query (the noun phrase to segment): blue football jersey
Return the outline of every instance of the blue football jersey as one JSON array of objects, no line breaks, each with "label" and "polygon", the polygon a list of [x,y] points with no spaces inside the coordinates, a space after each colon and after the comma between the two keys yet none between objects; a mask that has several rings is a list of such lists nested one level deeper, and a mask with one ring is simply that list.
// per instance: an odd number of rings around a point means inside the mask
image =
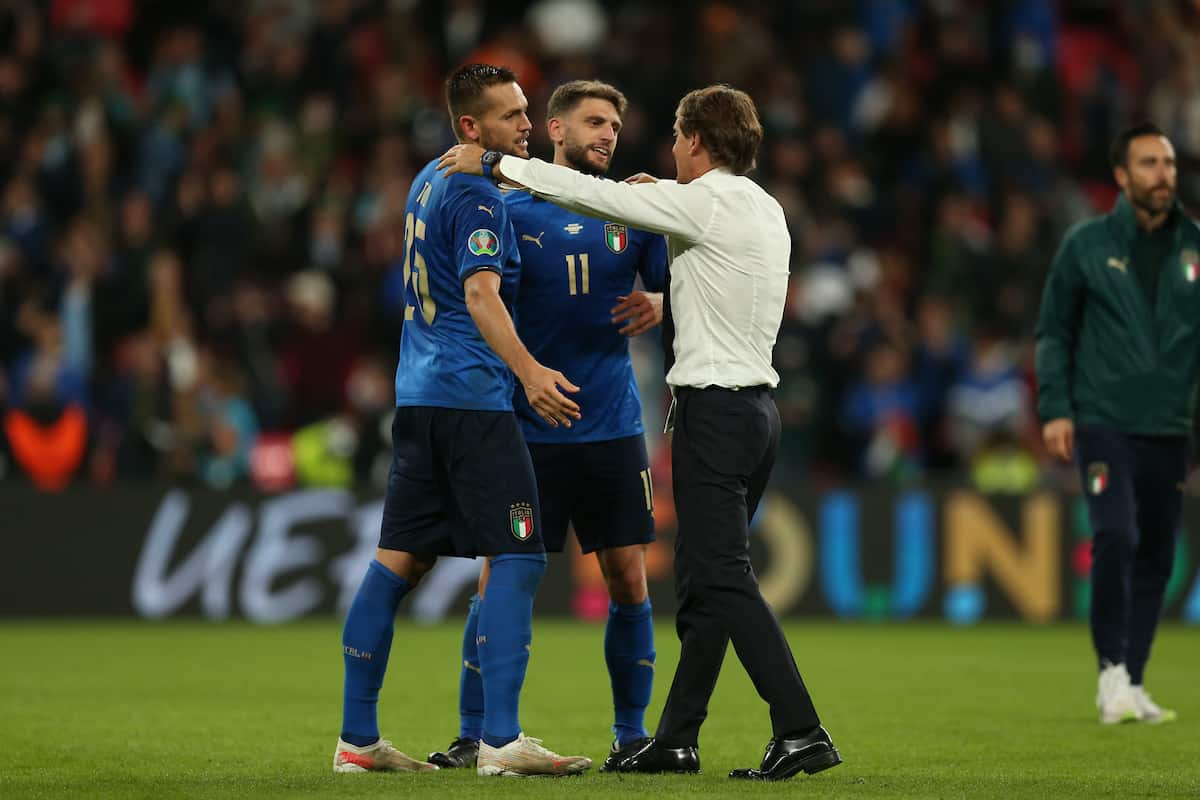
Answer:
[{"label": "blue football jersey", "polygon": [[501,297],[511,314],[520,277],[520,258],[502,194],[491,182],[480,177],[456,174],[447,179],[436,170],[436,158],[418,174],[409,193],[405,217],[405,312],[395,384],[397,406],[432,406],[468,410],[511,411],[514,382],[510,369],[486,343],[467,309],[463,284],[469,276],[483,269],[501,274]]},{"label": "blue football jersey", "polygon": [[582,216],[522,192],[509,192],[505,197],[522,261],[515,323],[521,339],[539,363],[563,372],[581,391],[569,397],[581,406],[582,418],[570,428],[548,426],[530,406],[521,387],[515,388],[514,405],[527,441],[541,443],[597,442],[643,433],[640,398],[629,354],[628,340],[610,320],[618,297],[631,294],[639,273],[646,291],[663,292],[667,262],[666,237],[628,228],[624,225]]}]

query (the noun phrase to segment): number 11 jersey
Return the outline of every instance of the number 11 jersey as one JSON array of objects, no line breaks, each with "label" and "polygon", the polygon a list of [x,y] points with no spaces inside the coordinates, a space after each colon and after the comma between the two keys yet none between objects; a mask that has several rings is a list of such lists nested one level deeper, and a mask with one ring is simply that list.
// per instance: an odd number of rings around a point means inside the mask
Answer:
[{"label": "number 11 jersey", "polygon": [[634,290],[636,276],[640,275],[646,292],[664,292],[667,257],[665,237],[632,229],[624,225],[579,215],[520,191],[504,195],[522,260],[515,321],[520,338],[540,364],[559,370],[581,389],[570,398],[580,405],[583,418],[569,427],[550,428],[532,409],[519,388],[513,403],[528,443],[578,443],[610,440],[643,433],[640,398],[629,354],[628,338],[618,332],[625,323],[613,325],[611,309]]}]

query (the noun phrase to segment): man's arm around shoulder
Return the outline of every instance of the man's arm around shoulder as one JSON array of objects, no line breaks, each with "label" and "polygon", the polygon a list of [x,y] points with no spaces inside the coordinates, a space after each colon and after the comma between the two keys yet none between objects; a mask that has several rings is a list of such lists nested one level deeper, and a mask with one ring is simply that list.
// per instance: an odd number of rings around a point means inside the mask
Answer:
[{"label": "man's arm around shoulder", "polygon": [[[713,213],[713,195],[710,189],[694,182],[684,185],[671,181],[648,182],[635,184],[621,183],[584,175],[568,167],[549,163],[536,159],[523,159],[505,155],[493,169],[493,175],[508,184],[526,188],[560,206],[594,217],[618,221],[639,229],[697,241],[708,227]],[[481,150],[477,145],[455,145],[442,156],[439,166],[445,176],[459,173],[482,174]]]}]

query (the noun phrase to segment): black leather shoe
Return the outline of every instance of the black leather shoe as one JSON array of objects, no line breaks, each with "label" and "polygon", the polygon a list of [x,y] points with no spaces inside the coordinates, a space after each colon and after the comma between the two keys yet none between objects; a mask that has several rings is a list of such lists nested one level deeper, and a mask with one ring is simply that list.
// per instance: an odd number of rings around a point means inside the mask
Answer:
[{"label": "black leather shoe", "polygon": [[841,763],[841,757],[824,728],[819,726],[803,736],[792,738],[773,738],[768,744],[760,767],[734,770],[729,773],[730,778],[774,781],[785,780],[802,771],[811,774],[833,767]]},{"label": "black leather shoe", "polygon": [[435,752],[430,754],[429,762],[443,769],[454,768],[475,768],[479,749],[479,740],[467,738],[456,738],[445,752]]},{"label": "black leather shoe", "polygon": [[623,749],[633,751],[618,760],[616,751],[612,753],[603,766],[601,771],[612,772],[639,773],[700,773],[700,765],[697,748],[693,747],[672,748],[659,746],[653,738],[645,738],[638,743],[635,750],[632,744]]},{"label": "black leather shoe", "polygon": [[652,741],[650,737],[642,737],[629,743],[622,747],[618,747],[617,742],[613,742],[608,756],[601,767],[600,771],[613,771],[616,765],[636,753]]}]

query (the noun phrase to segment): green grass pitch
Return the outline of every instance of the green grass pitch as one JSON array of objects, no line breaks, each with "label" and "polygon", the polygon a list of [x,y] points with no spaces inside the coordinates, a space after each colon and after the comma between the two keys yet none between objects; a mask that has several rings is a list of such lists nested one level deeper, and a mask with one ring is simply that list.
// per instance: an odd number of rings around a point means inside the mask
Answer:
[{"label": "green grass pitch", "polygon": [[[1036,627],[994,624],[962,629],[926,624],[869,625],[792,622],[786,625],[797,659],[846,763],[825,773],[772,785],[734,783],[724,776],[733,767],[756,765],[769,734],[767,713],[730,649],[701,741],[702,776],[614,776],[592,772],[572,779],[482,779],[468,773],[333,775],[330,766],[340,720],[341,661],[338,625],[331,621],[265,628],[241,624],[30,621],[0,623],[0,798],[183,797],[247,798],[546,797],[634,797],[1007,798],[1192,797],[1200,795],[1200,698],[1196,682],[1200,637],[1194,629],[1166,625],[1159,637],[1147,684],[1157,699],[1179,711],[1180,721],[1170,725],[1101,727],[1093,711],[1094,680],[1086,628],[1076,625]],[[602,626],[538,619],[522,710],[524,729],[561,752],[589,754],[599,765],[609,745],[610,697],[602,655]],[[399,624],[380,711],[383,734],[404,751],[421,756],[448,743],[457,730],[457,668],[460,630],[454,623],[428,628]],[[672,627],[659,621],[658,674],[649,719],[656,722],[679,651]]]}]

